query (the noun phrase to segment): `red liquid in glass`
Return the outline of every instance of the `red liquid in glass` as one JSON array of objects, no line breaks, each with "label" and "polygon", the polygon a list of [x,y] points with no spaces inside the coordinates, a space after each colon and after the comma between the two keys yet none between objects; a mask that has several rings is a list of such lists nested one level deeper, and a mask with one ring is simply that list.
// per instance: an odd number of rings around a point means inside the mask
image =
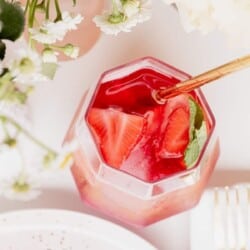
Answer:
[{"label": "red liquid in glass", "polygon": [[[165,105],[159,104],[152,98],[152,90],[176,84],[179,80],[171,76],[164,75],[151,69],[141,69],[124,77],[100,84],[97,89],[96,93],[89,110],[93,108],[104,109],[116,109],[126,114],[130,114],[145,118],[147,125],[143,130],[143,135],[120,166],[118,166],[119,170],[123,171],[144,181],[149,182],[155,182],[175,174],[186,170],[187,168],[183,160],[184,154],[184,148],[180,155],[161,157],[161,151],[165,130],[168,123],[168,119],[172,113],[190,97],[201,105],[199,98],[193,91],[187,95],[183,95],[172,98]],[[208,138],[211,131],[211,124],[207,123]],[[100,151],[100,145],[96,142],[97,146]],[[184,137],[189,135],[183,135]],[[203,112],[205,117],[205,112]],[[88,113],[87,120],[88,122]]]}]

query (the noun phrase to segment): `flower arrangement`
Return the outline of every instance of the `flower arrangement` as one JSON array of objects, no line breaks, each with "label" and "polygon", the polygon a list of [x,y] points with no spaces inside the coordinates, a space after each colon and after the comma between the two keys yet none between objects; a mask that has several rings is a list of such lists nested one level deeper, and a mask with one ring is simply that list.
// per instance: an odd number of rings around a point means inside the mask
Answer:
[{"label": "flower arrangement", "polygon": [[[65,43],[64,39],[67,34],[73,30],[77,30],[84,18],[76,9],[74,14],[62,7],[61,0],[24,0],[20,3],[14,0],[0,0],[0,194],[8,198],[22,200],[30,200],[40,194],[39,181],[52,170],[64,169],[72,163],[72,152],[77,147],[76,143],[63,147],[59,153],[51,148],[32,134],[31,124],[29,120],[28,103],[29,97],[37,84],[41,84],[45,81],[52,80],[60,63],[60,54],[72,59],[78,58],[79,48],[74,45],[74,41]],[[198,1],[190,0],[164,0],[162,1],[177,8],[181,20],[186,31],[198,30],[203,33],[207,33],[216,28],[222,30],[237,42],[244,42],[248,45],[250,32],[248,22],[250,18],[250,6],[249,1],[242,0],[238,1],[234,0],[202,0]],[[107,9],[100,15],[94,16],[93,21],[97,27],[106,34],[117,35],[121,32],[129,32],[138,24],[145,22],[151,18],[152,0],[108,0]],[[9,58],[5,56],[10,43],[14,43],[25,36],[26,43]],[[68,0],[75,6],[77,0]]]},{"label": "flower arrangement", "polygon": [[[72,153],[77,145],[73,143],[65,146],[58,152],[51,148],[32,134],[31,122],[28,118],[28,99],[37,85],[52,79],[56,73],[60,60],[61,54],[72,59],[78,58],[79,48],[72,43],[64,43],[64,39],[67,33],[77,29],[81,22],[84,22],[84,17],[76,9],[74,14],[63,8],[60,0],[27,0],[20,2],[5,0],[0,0],[0,194],[8,198],[26,201],[37,197],[41,192],[39,183],[44,176],[57,170],[64,169],[72,163]],[[112,0],[107,11],[93,20],[100,29],[106,33],[116,35],[120,32],[128,32],[136,25],[149,19],[151,14],[149,0]],[[14,43],[24,37],[26,41],[10,58],[6,57],[6,51],[10,43]],[[72,6],[76,6],[76,0],[71,0]]]}]

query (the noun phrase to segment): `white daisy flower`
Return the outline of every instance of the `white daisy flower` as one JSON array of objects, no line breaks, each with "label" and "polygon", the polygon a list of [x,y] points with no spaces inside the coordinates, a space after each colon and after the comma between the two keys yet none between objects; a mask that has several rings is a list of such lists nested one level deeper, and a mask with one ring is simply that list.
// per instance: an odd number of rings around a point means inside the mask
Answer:
[{"label": "white daisy flower", "polygon": [[122,12],[120,18],[119,16],[120,21],[115,22],[111,22],[110,19],[110,13],[108,12],[104,12],[102,15],[96,16],[93,19],[93,20],[98,28],[99,27],[104,33],[112,35],[117,35],[121,32],[130,32],[132,27],[136,26],[137,22],[137,20],[129,18],[126,18],[126,16],[121,16],[123,15]]},{"label": "white daisy flower", "polygon": [[57,63],[58,59],[57,57],[59,53],[52,49],[48,48],[47,48],[43,50],[42,54],[42,58],[43,62],[48,63]]},{"label": "white daisy flower", "polygon": [[38,182],[38,179],[31,175],[26,172],[23,172],[23,169],[19,174],[8,179],[1,180],[0,185],[0,194],[4,196],[6,198],[13,200],[25,201],[29,201],[38,197],[41,193],[42,192],[38,189],[40,186]]},{"label": "white daisy flower", "polygon": [[4,143],[0,143],[0,154],[1,154],[10,150],[10,147],[8,145]]},{"label": "white daisy flower", "polygon": [[12,60],[9,67],[12,75],[14,78],[14,82],[17,82],[23,84],[28,84],[35,83],[48,80],[45,76],[41,74],[41,70],[42,62],[40,55],[34,51],[30,49],[21,49],[17,51],[17,57]]},{"label": "white daisy flower", "polygon": [[128,0],[130,1],[126,1],[123,5],[123,10],[126,16],[129,17],[130,17],[138,13],[139,11],[140,1],[138,0]]},{"label": "white daisy flower", "polygon": [[114,12],[105,12],[99,16],[94,16],[93,20],[98,28],[99,27],[103,32],[107,34],[116,35],[121,32],[130,32],[132,28],[138,24],[150,19],[151,15],[151,0],[128,0],[122,5],[117,7]]},{"label": "white daisy flower", "polygon": [[152,15],[152,1],[150,0],[141,0],[137,2],[139,2],[138,11],[130,18],[135,18],[137,22],[137,23],[141,23],[146,21],[150,19]]},{"label": "white daisy flower", "polygon": [[63,40],[66,33],[66,31],[65,29],[60,22],[56,22],[46,21],[42,23],[41,26],[34,28],[30,28],[29,31],[30,35],[32,39],[37,41],[43,44],[53,44],[57,42],[57,41],[61,41]]},{"label": "white daisy flower", "polygon": [[75,16],[71,14],[68,12],[63,12],[62,15],[62,21],[59,21],[59,22],[63,27],[66,31],[72,30],[76,30],[77,29],[77,25],[81,23],[84,18],[79,14]]},{"label": "white daisy flower", "polygon": [[217,23],[218,29],[225,33],[227,35],[228,39],[232,46],[250,47],[250,28],[249,24],[250,20],[250,2],[245,0],[219,0],[221,1],[210,0],[213,4],[214,10],[213,17]]},{"label": "white daisy flower", "polygon": [[194,30],[198,30],[205,34],[211,31],[216,27],[216,23],[213,17],[213,13],[214,9],[211,0],[203,0],[199,1],[193,0],[178,0],[180,1],[176,1],[176,4],[181,21],[183,25],[183,26],[187,32],[190,32]]},{"label": "white daisy flower", "polygon": [[72,15],[68,12],[63,12],[62,15],[62,20],[56,22],[48,21],[49,20],[44,21],[41,25],[35,28],[30,28],[29,31],[32,39],[44,44],[53,44],[57,42],[58,41],[62,41],[68,31],[77,29],[77,25],[83,20],[83,18],[80,14],[75,16]]}]

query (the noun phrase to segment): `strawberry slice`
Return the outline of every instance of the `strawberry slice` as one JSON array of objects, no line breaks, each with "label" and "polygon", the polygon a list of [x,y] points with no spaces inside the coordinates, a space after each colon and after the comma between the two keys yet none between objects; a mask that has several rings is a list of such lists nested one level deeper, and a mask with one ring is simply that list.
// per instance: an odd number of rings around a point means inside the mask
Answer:
[{"label": "strawberry slice", "polygon": [[114,109],[105,109],[94,108],[90,109],[87,117],[90,127],[100,151],[106,163],[118,169],[125,160],[126,160],[130,153],[137,143],[141,138],[145,122],[143,117],[125,113]]},{"label": "strawberry slice", "polygon": [[179,107],[173,111],[170,115],[168,120],[168,124],[167,124],[159,153],[159,156],[163,158],[175,157],[179,157],[183,155],[183,153],[189,142],[189,111],[185,108],[187,107]]}]

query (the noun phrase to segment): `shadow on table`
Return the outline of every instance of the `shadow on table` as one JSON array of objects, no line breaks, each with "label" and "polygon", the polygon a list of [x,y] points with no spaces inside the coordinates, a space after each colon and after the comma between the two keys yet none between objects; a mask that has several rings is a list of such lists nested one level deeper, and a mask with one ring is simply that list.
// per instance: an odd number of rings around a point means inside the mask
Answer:
[{"label": "shadow on table", "polygon": [[24,209],[48,208],[53,209],[61,209],[72,210],[82,212],[87,212],[88,208],[85,208],[82,201],[77,193],[69,190],[63,189],[52,188],[50,189],[43,189],[42,193],[37,199],[26,202],[15,201],[6,199],[0,197],[0,212],[15,210]]},{"label": "shadow on table", "polygon": [[209,187],[214,186],[227,186],[234,185],[240,183],[244,183],[249,182],[250,184],[250,167],[249,170],[226,170],[218,170],[214,172],[209,183]]},{"label": "shadow on table", "polygon": [[83,202],[77,192],[65,189],[55,188],[43,188],[42,193],[37,199],[31,200],[27,202],[21,201],[17,201],[6,199],[0,196],[0,213],[28,209],[57,209],[70,210],[82,213],[88,214],[102,218],[121,225],[123,224],[119,222],[112,218],[110,218],[88,206],[85,202]]}]

